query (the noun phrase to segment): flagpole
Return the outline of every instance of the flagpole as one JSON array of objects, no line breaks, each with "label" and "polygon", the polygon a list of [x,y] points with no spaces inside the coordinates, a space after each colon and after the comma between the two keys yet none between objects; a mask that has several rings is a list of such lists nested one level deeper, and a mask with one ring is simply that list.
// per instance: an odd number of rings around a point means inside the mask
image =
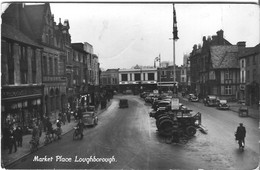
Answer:
[{"label": "flagpole", "polygon": [[172,31],[173,35],[173,94],[176,98],[177,96],[177,89],[176,76],[175,55],[175,40],[179,39],[178,38],[177,23],[176,17],[176,13],[174,5],[174,2],[173,4],[173,33]]}]

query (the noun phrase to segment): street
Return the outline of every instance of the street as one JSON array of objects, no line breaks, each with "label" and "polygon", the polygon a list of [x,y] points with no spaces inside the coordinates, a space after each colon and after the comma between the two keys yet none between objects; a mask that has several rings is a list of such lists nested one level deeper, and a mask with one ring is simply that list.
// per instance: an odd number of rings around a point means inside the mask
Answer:
[{"label": "street", "polygon": [[[23,158],[17,162],[6,168],[25,169],[76,169],[80,168],[89,169],[189,169],[203,169],[250,170],[257,167],[259,160],[259,142],[258,120],[247,117],[239,117],[234,111],[220,111],[213,107],[206,107],[201,103],[192,103],[180,98],[180,102],[194,111],[202,113],[202,123],[208,130],[208,134],[203,134],[199,130],[193,138],[184,143],[176,144],[167,144],[165,140],[158,135],[157,129],[155,123],[155,119],[149,117],[151,106],[143,101],[139,96],[129,95],[122,96],[117,94],[112,101],[111,106],[99,116],[99,122],[97,126],[84,129],[84,138],[81,140],[72,140],[73,130],[63,136],[61,140],[50,144]],[[242,152],[238,150],[238,145],[234,138],[234,133],[237,127],[241,121],[247,129],[245,150]],[[120,109],[118,105],[120,97],[128,99],[129,107]]]}]

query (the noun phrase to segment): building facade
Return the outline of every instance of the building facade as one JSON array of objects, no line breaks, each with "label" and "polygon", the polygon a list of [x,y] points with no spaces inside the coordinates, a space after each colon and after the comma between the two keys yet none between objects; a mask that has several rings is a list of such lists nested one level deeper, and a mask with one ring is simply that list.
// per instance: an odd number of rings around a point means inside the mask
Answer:
[{"label": "building facade", "polygon": [[125,93],[129,91],[130,91],[135,94],[137,94],[143,91],[151,91],[157,89],[157,80],[158,82],[157,68],[137,68],[135,69],[119,69],[119,92],[121,93]]},{"label": "building facade", "polygon": [[193,50],[190,55],[190,64],[191,86],[191,92],[195,93],[199,95],[199,97],[203,97],[207,95],[215,95],[220,97],[220,98],[232,100],[237,98],[238,96],[240,81],[240,71],[238,59],[238,51],[240,47],[239,42],[237,45],[233,45],[227,41],[224,37],[224,30],[219,30],[216,35],[207,38],[203,36],[203,45],[198,48],[197,45],[194,45]]},{"label": "building facade", "polygon": [[102,71],[101,74],[101,82],[100,82],[102,86],[102,88],[106,90],[107,91],[118,91],[119,89],[119,69],[107,69],[106,71]]},{"label": "building facade", "polygon": [[65,42],[70,44],[70,36],[68,32],[69,27],[61,24],[61,21],[58,25],[54,20],[54,16],[51,12],[49,2],[44,4],[36,5],[24,5],[23,9],[24,9],[27,16],[32,29],[31,37],[43,47],[42,60],[42,79],[44,86],[44,92],[43,111],[45,116],[57,118],[59,111],[63,111],[67,106],[67,91],[66,84],[67,86],[66,73],[66,64],[67,52],[65,46]]},{"label": "building facade", "polygon": [[[20,125],[25,130],[32,127],[33,120],[43,116],[43,99],[44,86],[42,83],[41,59],[43,48],[24,33],[26,28],[29,29],[27,20],[26,19],[24,11],[20,10],[23,6],[20,4],[11,4],[7,10],[2,15],[2,23],[1,46],[1,73],[2,71],[1,82],[2,87],[1,92],[1,108],[2,116],[1,118],[2,128],[8,127],[11,124],[15,123]],[[20,24],[21,20],[25,25]]]},{"label": "building facade", "polygon": [[239,99],[245,101],[246,105],[252,106],[259,109],[260,92],[260,46],[259,44],[254,47],[248,48],[244,48],[244,49],[240,51],[239,57],[240,67],[240,94]]},{"label": "building facade", "polygon": [[174,83],[173,77],[174,73],[173,69],[173,65],[167,65],[164,67],[158,68],[158,84],[157,82],[158,90],[161,91],[173,91],[173,89],[174,85],[178,86],[178,89],[180,89],[182,88],[181,79],[181,67],[180,67],[176,65],[175,66],[176,81]]}]

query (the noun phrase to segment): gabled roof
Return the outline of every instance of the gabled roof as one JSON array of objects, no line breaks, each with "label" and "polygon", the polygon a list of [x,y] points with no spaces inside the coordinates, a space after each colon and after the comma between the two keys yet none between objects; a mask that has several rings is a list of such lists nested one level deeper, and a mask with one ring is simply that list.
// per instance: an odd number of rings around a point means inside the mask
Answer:
[{"label": "gabled roof", "polygon": [[2,23],[4,23],[17,29],[18,30],[19,30],[30,37],[34,37],[33,31],[26,15],[24,10],[23,3],[11,3],[2,15]]},{"label": "gabled roof", "polygon": [[25,5],[24,8],[25,12],[27,16],[31,26],[34,33],[35,38],[37,39],[41,37],[43,31],[44,19],[44,15],[49,4],[47,3],[43,4],[37,5]]},{"label": "gabled roof", "polygon": [[221,45],[219,46],[211,46],[210,49],[211,60],[213,69],[228,68],[239,68],[238,57],[238,48],[237,46],[229,45]]},{"label": "gabled roof", "polygon": [[41,46],[32,40],[27,36],[23,33],[15,28],[7,24],[3,23],[2,24],[2,32],[1,36],[5,38],[6,38],[19,42],[34,46],[38,47],[42,47]]}]

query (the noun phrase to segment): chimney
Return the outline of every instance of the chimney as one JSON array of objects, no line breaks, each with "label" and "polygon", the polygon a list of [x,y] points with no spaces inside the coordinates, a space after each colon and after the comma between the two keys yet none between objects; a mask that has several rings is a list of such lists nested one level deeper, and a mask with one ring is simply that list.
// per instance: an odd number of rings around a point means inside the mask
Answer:
[{"label": "chimney", "polygon": [[243,56],[244,51],[245,52],[244,48],[245,50],[246,42],[245,41],[241,41],[237,43],[238,51],[238,56],[239,58],[242,54]]},{"label": "chimney", "polygon": [[241,48],[246,47],[246,42],[244,41],[239,41],[237,44],[238,47]]},{"label": "chimney", "polygon": [[218,37],[223,39],[223,33],[224,31],[222,29],[218,31],[217,34]]}]

